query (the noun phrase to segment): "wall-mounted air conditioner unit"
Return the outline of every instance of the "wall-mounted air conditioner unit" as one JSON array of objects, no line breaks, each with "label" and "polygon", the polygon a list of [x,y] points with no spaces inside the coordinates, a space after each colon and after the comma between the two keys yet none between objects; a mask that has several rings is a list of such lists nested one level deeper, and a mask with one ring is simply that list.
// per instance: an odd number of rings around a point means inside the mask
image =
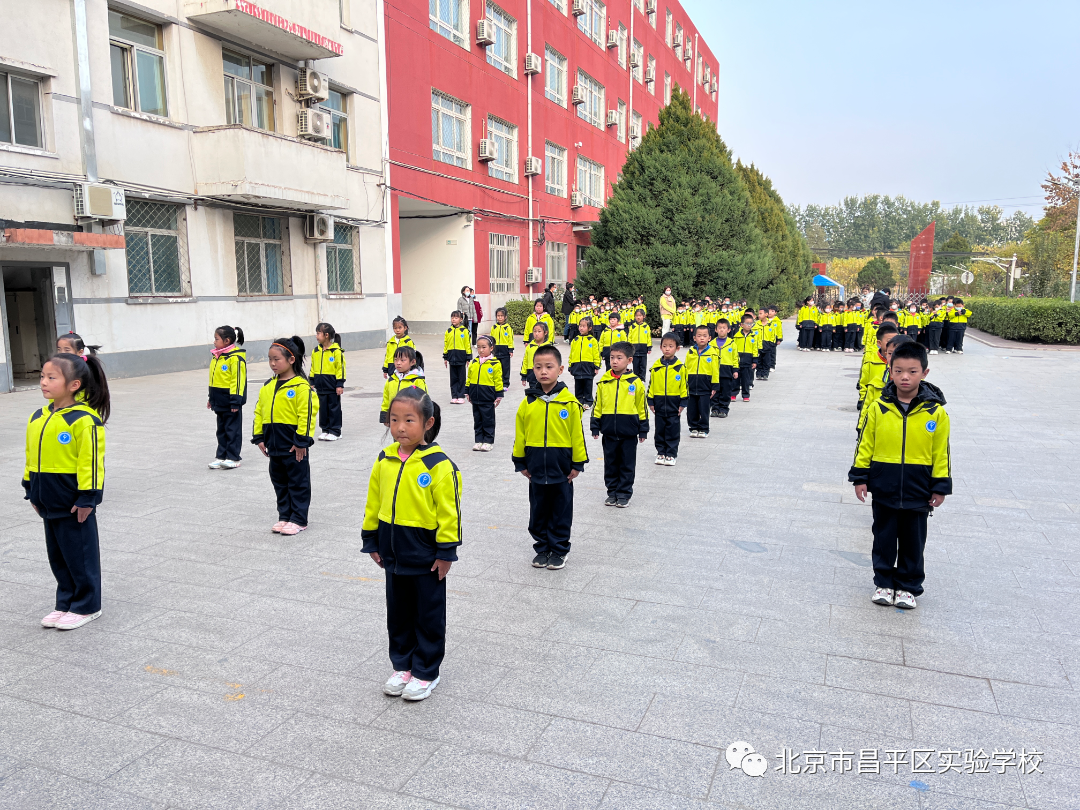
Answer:
[{"label": "wall-mounted air conditioner unit", "polygon": [[487,19],[482,19],[477,22],[476,27],[476,43],[481,46],[488,46],[495,43],[495,34],[493,22]]},{"label": "wall-mounted air conditioner unit", "polygon": [[74,206],[76,219],[92,219],[116,221],[122,221],[126,219],[126,200],[124,190],[111,185],[90,183],[79,183],[74,186]]},{"label": "wall-mounted air conditioner unit", "polygon": [[313,109],[301,109],[298,114],[298,135],[302,138],[314,140],[328,140],[331,136],[331,117],[326,113]]},{"label": "wall-mounted air conditioner unit", "polygon": [[585,103],[587,94],[584,85],[576,85],[572,88],[571,103],[574,105],[579,105]]},{"label": "wall-mounted air conditioner unit", "polygon": [[640,58],[637,52],[631,51],[629,58],[629,63],[631,67],[637,67],[640,63]]},{"label": "wall-mounted air conditioner unit", "polygon": [[526,156],[525,161],[524,174],[527,176],[533,176],[541,174],[543,170],[543,164],[540,158],[532,156]]},{"label": "wall-mounted air conditioner unit", "polygon": [[329,85],[328,78],[325,74],[303,67],[298,69],[297,89],[299,97],[304,100],[326,101],[329,97]]},{"label": "wall-mounted air conditioner unit", "polygon": [[524,72],[528,75],[539,74],[542,69],[542,59],[540,55],[533,53],[526,53],[525,58],[525,63]]},{"label": "wall-mounted air conditioner unit", "polygon": [[630,137],[634,139],[640,138],[640,128],[636,124],[631,124],[630,129]]},{"label": "wall-mounted air conditioner unit", "polygon": [[655,0],[646,0],[645,7],[645,13],[650,14],[656,13],[657,5]]},{"label": "wall-mounted air conditioner unit", "polygon": [[333,240],[334,236],[334,218],[328,215],[319,213],[308,214],[305,221],[305,239],[309,242],[329,242]]},{"label": "wall-mounted air conditioner unit", "polygon": [[497,146],[495,141],[491,139],[481,139],[479,143],[478,159],[481,161],[490,161],[497,159]]},{"label": "wall-mounted air conditioner unit", "polygon": [[570,197],[570,202],[571,208],[581,208],[584,204],[584,196],[583,192],[577,191],[572,191]]},{"label": "wall-mounted air conditioner unit", "polygon": [[573,0],[572,8],[571,11],[574,16],[581,16],[587,14],[587,0]]},{"label": "wall-mounted air conditioner unit", "polygon": [[673,35],[673,39],[672,41],[673,47],[681,47],[683,43],[683,37],[682,33],[677,31]]},{"label": "wall-mounted air conditioner unit", "polygon": [[606,117],[606,126],[617,126],[619,123],[619,112],[616,110],[608,110]]},{"label": "wall-mounted air conditioner unit", "polygon": [[609,30],[607,38],[607,48],[615,48],[619,46],[620,42],[620,36],[618,30]]},{"label": "wall-mounted air conditioner unit", "polygon": [[711,92],[716,93],[718,90],[718,80],[714,77],[711,82]]},{"label": "wall-mounted air conditioner unit", "polygon": [[526,284],[539,284],[543,282],[543,269],[539,267],[528,267],[526,273]]},{"label": "wall-mounted air conditioner unit", "polygon": [[644,79],[645,82],[650,83],[655,81],[655,68],[651,66],[645,68]]}]

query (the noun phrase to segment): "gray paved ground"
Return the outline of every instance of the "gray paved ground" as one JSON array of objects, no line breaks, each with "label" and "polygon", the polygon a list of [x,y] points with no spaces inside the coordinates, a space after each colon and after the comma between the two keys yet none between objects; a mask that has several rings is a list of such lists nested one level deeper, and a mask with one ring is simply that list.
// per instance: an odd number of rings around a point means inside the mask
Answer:
[{"label": "gray paved ground", "polygon": [[[376,424],[379,353],[351,354],[343,441],[314,449],[312,527],[294,539],[270,534],[273,499],[264,461],[252,447],[236,472],[208,472],[214,442],[202,371],[117,381],[105,503],[100,510],[105,591],[104,616],[69,635],[37,626],[52,602],[41,528],[18,488],[26,417],[42,403],[36,391],[0,397],[4,526],[0,540],[0,808],[533,808],[906,808],[972,810],[1009,807],[1075,808],[1080,785],[1080,475],[1077,451],[1080,354],[1001,350],[970,341],[965,357],[935,357],[931,377],[945,389],[952,416],[956,493],[931,520],[926,594],[911,614],[870,604],[870,508],[855,501],[844,478],[852,453],[855,357],[795,353],[789,340],[780,353],[779,370],[704,441],[685,440],[677,468],[654,467],[645,446],[631,509],[604,509],[599,449],[577,487],[574,547],[565,571],[532,570],[525,482],[511,467],[512,416],[521,388],[500,409],[496,452],[473,454],[469,408],[448,406],[441,444],[465,472],[465,544],[450,576],[449,645],[442,685],[427,702],[410,706],[380,694],[387,673],[381,571],[360,553],[359,533],[368,471],[384,439]],[[1043,773],[912,774],[910,764],[874,775],[852,773],[784,774],[773,770],[784,747],[798,753],[873,750],[954,750],[1037,749]],[[729,767],[723,749],[741,738],[767,757],[771,771],[757,780]],[[433,391],[449,399],[442,363],[432,362]]]}]

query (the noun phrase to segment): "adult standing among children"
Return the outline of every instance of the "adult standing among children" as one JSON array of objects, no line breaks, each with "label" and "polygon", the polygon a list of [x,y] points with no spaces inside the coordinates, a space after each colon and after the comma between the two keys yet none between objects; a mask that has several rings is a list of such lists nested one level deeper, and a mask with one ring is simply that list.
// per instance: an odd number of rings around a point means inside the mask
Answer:
[{"label": "adult standing among children", "polygon": [[474,325],[475,318],[474,297],[472,289],[468,285],[461,287],[461,293],[455,308],[458,312],[462,313],[463,319],[463,324],[472,337],[472,341],[475,342],[475,329]]},{"label": "adult standing among children", "polygon": [[662,325],[661,335],[667,335],[671,330],[671,324],[675,314],[677,305],[672,293],[672,287],[666,286],[659,302]]},{"label": "adult standing among children", "polygon": [[570,344],[572,331],[575,325],[570,322],[570,317],[578,303],[575,287],[573,282],[568,282],[564,290],[562,300],[561,307],[565,322],[564,335],[566,342]]},{"label": "adult standing among children", "polygon": [[555,305],[554,292],[556,288],[556,284],[552,282],[548,284],[542,297],[541,298],[544,307],[544,311],[554,320],[556,316],[555,313]]}]

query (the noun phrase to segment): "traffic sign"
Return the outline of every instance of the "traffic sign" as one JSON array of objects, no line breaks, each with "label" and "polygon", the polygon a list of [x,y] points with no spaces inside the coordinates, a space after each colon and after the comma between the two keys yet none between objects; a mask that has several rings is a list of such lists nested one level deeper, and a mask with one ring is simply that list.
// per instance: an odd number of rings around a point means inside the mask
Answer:
[{"label": "traffic sign", "polygon": [[974,276],[972,272],[966,269],[960,276],[962,283],[966,285],[972,283],[974,279]]}]

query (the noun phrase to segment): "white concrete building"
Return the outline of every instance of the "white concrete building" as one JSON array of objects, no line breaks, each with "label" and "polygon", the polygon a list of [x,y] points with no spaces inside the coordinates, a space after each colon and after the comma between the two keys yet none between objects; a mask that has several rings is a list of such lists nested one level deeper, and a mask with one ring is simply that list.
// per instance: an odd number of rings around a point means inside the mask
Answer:
[{"label": "white concrete building", "polygon": [[[0,391],[36,381],[41,364],[53,350],[56,335],[72,329],[102,350],[111,377],[195,368],[207,363],[214,328],[227,323],[245,329],[250,357],[257,360],[276,336],[312,336],[319,320],[332,323],[350,350],[383,343],[390,317],[400,310],[400,295],[394,295],[385,170],[388,155],[382,5],[376,0],[107,0],[0,0],[0,259],[3,319]],[[333,224],[313,242],[309,228],[328,225],[313,213],[333,216]]]}]

